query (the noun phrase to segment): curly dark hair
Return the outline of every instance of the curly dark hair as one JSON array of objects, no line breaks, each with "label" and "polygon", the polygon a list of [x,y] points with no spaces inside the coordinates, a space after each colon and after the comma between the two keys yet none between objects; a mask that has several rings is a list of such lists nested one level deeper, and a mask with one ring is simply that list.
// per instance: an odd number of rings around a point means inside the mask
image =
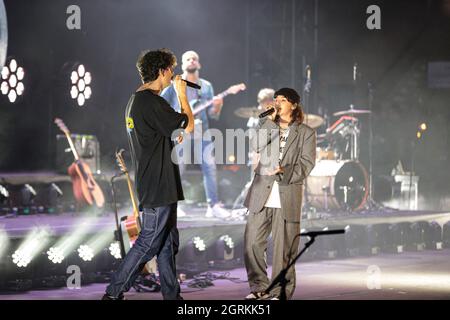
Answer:
[{"label": "curly dark hair", "polygon": [[292,119],[290,125],[297,121],[298,124],[302,124],[304,120],[304,115],[300,101],[300,96],[297,92],[296,90],[289,88],[281,88],[274,93],[274,98],[275,98],[280,95],[285,97],[285,98],[296,107],[292,111]]},{"label": "curly dark hair", "polygon": [[176,64],[176,57],[170,50],[165,48],[161,48],[153,51],[147,50],[141,53],[137,61],[136,66],[142,81],[145,83],[153,81],[157,79],[159,75],[159,70],[164,70]]}]

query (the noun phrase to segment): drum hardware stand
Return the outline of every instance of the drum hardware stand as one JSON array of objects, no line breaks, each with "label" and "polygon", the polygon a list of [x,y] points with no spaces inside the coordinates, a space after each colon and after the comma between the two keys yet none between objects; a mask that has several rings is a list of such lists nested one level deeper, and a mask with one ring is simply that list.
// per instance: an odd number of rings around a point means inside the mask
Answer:
[{"label": "drum hardware stand", "polygon": [[373,198],[373,133],[372,118],[373,96],[373,88],[372,83],[368,82],[368,108],[371,112],[369,114],[369,188],[368,197],[366,201],[366,208],[369,212],[375,210],[383,209],[384,206],[376,202]]},{"label": "drum hardware stand", "polygon": [[347,186],[340,186],[339,189],[344,191],[344,200],[345,206],[344,210],[348,213],[352,212],[353,211],[348,204],[348,192],[351,188]]},{"label": "drum hardware stand", "polygon": [[[303,89],[303,94],[305,103],[304,104],[305,109],[304,112],[309,113],[310,98],[311,86],[311,68],[308,64],[305,68],[306,76],[306,80]],[[307,183],[307,178],[306,176],[304,183],[304,202],[303,209],[304,207],[306,217],[311,218],[309,217],[316,216],[317,211],[315,207],[310,204],[308,193]]]},{"label": "drum hardware stand", "polygon": [[321,190],[325,192],[325,211],[329,212],[328,205],[328,195],[330,190],[329,186],[323,186]]}]

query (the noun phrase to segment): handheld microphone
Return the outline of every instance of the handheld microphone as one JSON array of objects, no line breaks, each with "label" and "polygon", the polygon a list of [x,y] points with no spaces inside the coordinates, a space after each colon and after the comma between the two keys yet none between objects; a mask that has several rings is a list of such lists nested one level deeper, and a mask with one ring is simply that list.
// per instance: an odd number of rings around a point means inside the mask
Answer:
[{"label": "handheld microphone", "polygon": [[260,116],[257,117],[262,118],[263,118],[273,113],[274,111],[275,113],[275,107],[274,109],[273,107],[265,111],[258,115]]},{"label": "handheld microphone", "polygon": [[197,84],[184,79],[180,79],[183,80],[185,83],[186,81],[187,86],[188,86],[195,89],[201,89],[201,86]]}]

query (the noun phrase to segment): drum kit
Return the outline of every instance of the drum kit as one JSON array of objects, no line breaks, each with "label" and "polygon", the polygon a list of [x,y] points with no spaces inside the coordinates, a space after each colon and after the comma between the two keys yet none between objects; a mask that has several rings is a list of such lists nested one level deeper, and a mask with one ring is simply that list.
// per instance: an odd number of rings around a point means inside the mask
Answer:
[{"label": "drum kit", "polygon": [[[336,112],[332,115],[338,118],[324,133],[317,135],[316,164],[306,181],[305,196],[305,201],[308,207],[327,211],[332,210],[357,211],[363,209],[369,197],[369,176],[365,168],[359,161],[360,120],[357,118],[371,113],[371,110],[357,109],[351,105],[349,109]],[[252,128],[262,110],[256,107],[236,109],[235,115],[242,118],[249,118],[248,126]],[[324,118],[314,114],[305,114],[304,123],[312,128],[317,129],[326,123]]]}]

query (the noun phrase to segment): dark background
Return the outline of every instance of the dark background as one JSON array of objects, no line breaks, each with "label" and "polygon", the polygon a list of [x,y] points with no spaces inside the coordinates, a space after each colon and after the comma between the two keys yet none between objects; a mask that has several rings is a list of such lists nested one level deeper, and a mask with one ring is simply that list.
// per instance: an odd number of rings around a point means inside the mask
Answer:
[{"label": "dark background", "polygon": [[[311,92],[305,108],[311,113],[327,116],[330,125],[337,119],[332,112],[348,109],[350,103],[361,109],[371,108],[373,112],[373,158],[376,193],[384,194],[386,186],[382,183],[400,159],[409,171],[414,150],[415,170],[420,177],[421,194],[429,195],[429,201],[440,201],[450,192],[448,163],[450,152],[448,121],[450,117],[450,90],[446,88],[430,88],[428,81],[428,62],[450,60],[450,1],[436,1],[294,0],[209,0],[175,0],[155,1],[131,0],[49,1],[6,0],[9,33],[8,56],[15,57],[26,70],[25,93],[13,104],[0,94],[0,172],[55,170],[56,134],[60,134],[52,119],[61,117],[73,133],[96,135],[100,143],[102,169],[107,170],[114,168],[114,150],[127,145],[124,123],[124,109],[130,95],[139,85],[135,64],[139,51],[150,48],[169,47],[180,59],[184,51],[193,49],[199,53],[202,65],[201,76],[211,81],[217,94],[235,83],[245,82],[249,90],[226,98],[220,121],[212,121],[212,126],[223,130],[227,128],[246,128],[246,120],[236,117],[233,112],[238,108],[256,105],[256,95],[260,88],[290,86],[303,93],[304,67],[311,64],[313,79]],[[81,108],[70,98],[67,71],[77,62],[82,62],[93,75],[92,98]],[[81,30],[67,30],[66,25],[66,8],[73,3],[81,7]],[[367,30],[367,6],[375,4],[381,8],[381,30]],[[369,133],[368,116],[362,116],[361,161],[368,167]],[[420,122],[427,122],[428,128],[420,142],[415,137]],[[353,66],[356,62],[358,66],[357,82],[352,81]],[[373,104],[369,105],[368,92],[369,84],[373,91]],[[317,133],[323,133],[327,126],[322,126]]]}]

